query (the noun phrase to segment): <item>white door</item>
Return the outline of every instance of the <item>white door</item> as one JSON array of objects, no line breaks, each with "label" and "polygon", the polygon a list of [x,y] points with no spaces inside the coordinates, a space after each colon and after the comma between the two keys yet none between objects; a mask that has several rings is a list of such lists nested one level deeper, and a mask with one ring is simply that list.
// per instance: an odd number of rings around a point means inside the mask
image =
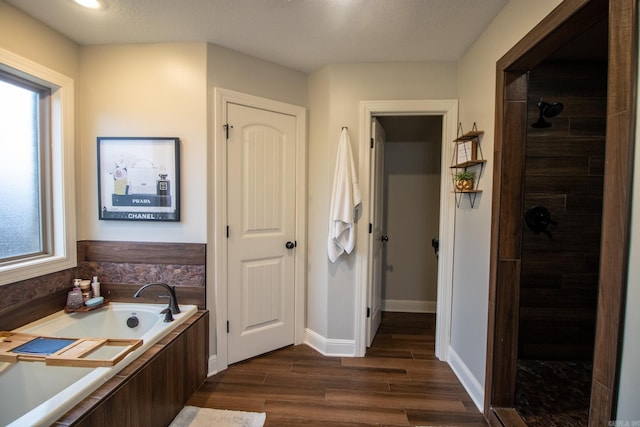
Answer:
[{"label": "white door", "polygon": [[371,152],[371,164],[373,168],[372,181],[370,185],[372,189],[371,214],[372,233],[369,234],[371,252],[369,257],[371,261],[370,274],[371,279],[368,294],[367,343],[370,346],[380,325],[381,319],[381,297],[382,293],[381,282],[383,274],[384,262],[383,254],[385,242],[387,238],[384,232],[383,198],[384,192],[384,152],[385,132],[377,119],[372,118],[372,126],[371,133],[374,143]]},{"label": "white door", "polygon": [[227,145],[227,164],[228,272],[227,312],[228,316],[228,364],[234,363],[294,343],[294,258],[295,254],[296,120],[294,116],[232,103],[227,103],[228,140]]}]

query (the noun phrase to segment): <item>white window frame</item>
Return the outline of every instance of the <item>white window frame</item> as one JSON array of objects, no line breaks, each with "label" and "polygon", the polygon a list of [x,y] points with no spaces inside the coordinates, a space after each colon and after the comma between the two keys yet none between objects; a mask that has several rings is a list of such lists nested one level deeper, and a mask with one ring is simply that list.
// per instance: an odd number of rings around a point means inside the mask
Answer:
[{"label": "white window frame", "polygon": [[42,219],[50,225],[50,250],[49,254],[35,256],[0,266],[0,286],[72,268],[77,267],[74,152],[74,81],[70,78],[32,61],[0,48],[0,69],[47,87],[51,89],[50,104],[50,132],[49,151],[51,166],[48,176],[50,192],[49,210],[51,217]]}]

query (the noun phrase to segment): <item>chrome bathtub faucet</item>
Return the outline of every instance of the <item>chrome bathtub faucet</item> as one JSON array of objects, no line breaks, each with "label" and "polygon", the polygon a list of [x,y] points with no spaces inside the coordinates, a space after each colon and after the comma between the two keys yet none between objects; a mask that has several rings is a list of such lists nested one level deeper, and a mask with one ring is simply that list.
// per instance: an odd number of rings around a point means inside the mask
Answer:
[{"label": "chrome bathtub faucet", "polygon": [[[174,286],[170,286],[164,283],[151,283],[142,286],[134,295],[134,298],[138,298],[145,289],[152,286],[158,286],[163,287],[169,292],[168,299],[169,297],[169,309],[172,314],[177,314],[181,312],[179,308]],[[168,297],[166,296],[162,295],[159,297]]]}]

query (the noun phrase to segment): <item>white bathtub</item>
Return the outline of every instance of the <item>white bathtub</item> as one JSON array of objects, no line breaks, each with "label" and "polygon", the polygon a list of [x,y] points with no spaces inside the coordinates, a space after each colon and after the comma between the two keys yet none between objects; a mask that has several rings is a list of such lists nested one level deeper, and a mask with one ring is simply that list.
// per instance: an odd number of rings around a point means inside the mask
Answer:
[{"label": "white bathtub", "polygon": [[[89,368],[46,366],[44,362],[36,362],[0,363],[0,426],[49,426],[74,406],[121,370],[164,336],[196,312],[198,308],[194,305],[180,305],[181,313],[174,316],[175,321],[164,323],[164,314],[158,314],[168,306],[164,304],[110,303],[107,307],[84,313],[67,314],[61,311],[22,327],[18,331],[42,335],[75,338],[141,338],[143,342],[142,346],[126,356],[121,362],[112,367]],[[139,325],[131,329],[127,325],[127,319],[132,316],[138,317]]]}]

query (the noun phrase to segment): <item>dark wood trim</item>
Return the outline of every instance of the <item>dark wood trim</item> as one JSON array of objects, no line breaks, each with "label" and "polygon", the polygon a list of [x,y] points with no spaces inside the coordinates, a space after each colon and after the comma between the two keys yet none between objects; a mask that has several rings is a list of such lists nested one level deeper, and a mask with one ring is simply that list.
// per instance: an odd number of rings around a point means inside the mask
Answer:
[{"label": "dark wood trim", "polygon": [[637,65],[637,0],[566,0],[497,62],[496,112],[492,217],[489,305],[489,327],[487,353],[487,375],[485,385],[485,413],[491,421],[491,408],[499,402],[508,402],[513,387],[512,374],[505,373],[504,369],[513,369],[514,351],[508,347],[517,339],[517,324],[513,324],[514,316],[507,307],[518,297],[513,287],[519,287],[519,277],[515,277],[515,269],[520,257],[514,225],[514,215],[521,210],[522,199],[518,200],[516,185],[508,185],[505,178],[513,174],[517,177],[518,166],[511,163],[517,150],[510,152],[506,144],[520,144],[519,138],[512,138],[514,127],[527,125],[520,121],[512,94],[515,82],[528,70],[542,61],[556,48],[608,15],[610,31],[609,44],[609,73],[605,170],[605,183],[602,230],[598,313],[590,419],[589,426],[606,425],[615,415],[618,382],[620,349],[627,276],[631,199],[630,185],[633,165]]},{"label": "dark wood trim", "polygon": [[607,12],[608,5],[606,0],[564,0],[555,10],[544,19],[529,33],[498,61],[498,69],[513,71],[528,71],[544,60],[558,48],[599,21]]},{"label": "dark wood trim", "polygon": [[590,426],[601,426],[616,418],[619,366],[623,337],[622,333],[629,258],[629,246],[633,168],[635,137],[636,100],[637,96],[638,24],[637,0],[616,0],[610,2],[609,19],[609,45],[608,92],[603,214],[598,307],[590,415]]},{"label": "dark wood trim", "polygon": [[513,408],[503,408],[497,407],[493,409],[492,414],[494,414],[498,421],[500,426],[523,427],[527,427],[527,425],[517,411]]},{"label": "dark wood trim", "polygon": [[78,262],[85,262],[144,263],[167,264],[206,265],[206,245],[190,243],[166,243],[93,241],[87,240],[78,242]]}]

